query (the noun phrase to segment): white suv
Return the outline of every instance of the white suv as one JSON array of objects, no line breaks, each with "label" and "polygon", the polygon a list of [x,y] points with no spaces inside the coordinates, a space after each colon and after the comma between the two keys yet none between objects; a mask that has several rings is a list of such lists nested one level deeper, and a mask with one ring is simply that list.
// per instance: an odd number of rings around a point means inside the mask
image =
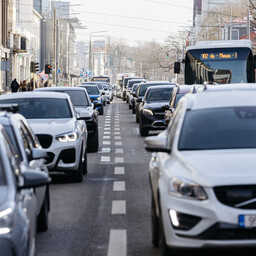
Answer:
[{"label": "white suv", "polygon": [[84,174],[87,172],[87,161],[86,152],[87,134],[86,123],[82,120],[78,120],[75,110],[69,95],[65,93],[45,92],[27,92],[23,93],[1,95],[0,103],[17,103],[19,107],[18,112],[26,118],[32,129],[39,139],[41,146],[47,150],[48,154],[48,159],[47,166],[50,171],[58,171],[68,173],[76,181],[81,182]]},{"label": "white suv", "polygon": [[154,137],[145,138],[145,148],[149,151],[153,152],[149,168],[150,181],[152,192],[152,242],[156,247],[160,244],[162,255],[168,255],[176,249],[196,249],[213,247],[217,248],[232,247],[256,247],[256,177],[255,166],[256,144],[256,89],[241,91],[224,91],[186,95],[180,100],[167,129],[159,135]]}]

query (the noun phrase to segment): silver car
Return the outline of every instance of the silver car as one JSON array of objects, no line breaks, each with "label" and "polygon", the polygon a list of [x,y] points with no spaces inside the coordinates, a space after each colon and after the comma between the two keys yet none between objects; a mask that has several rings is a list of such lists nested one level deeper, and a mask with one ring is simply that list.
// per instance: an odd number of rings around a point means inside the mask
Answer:
[{"label": "silver car", "polygon": [[17,153],[3,127],[0,124],[0,247],[1,255],[8,256],[34,256],[36,253],[36,245],[35,241],[37,212],[37,200],[35,195],[34,188],[47,185],[50,181],[48,174],[40,171],[30,170],[20,162]]}]

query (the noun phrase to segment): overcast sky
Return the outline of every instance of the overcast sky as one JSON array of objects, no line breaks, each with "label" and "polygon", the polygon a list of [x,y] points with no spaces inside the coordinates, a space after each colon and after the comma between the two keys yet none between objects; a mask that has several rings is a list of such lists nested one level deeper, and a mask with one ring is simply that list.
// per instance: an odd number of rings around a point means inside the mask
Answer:
[{"label": "overcast sky", "polygon": [[[99,31],[108,31],[103,34],[117,38],[123,38],[128,44],[133,44],[137,41],[152,41],[150,40],[163,41],[170,33],[175,33],[180,30],[188,29],[192,23],[193,9],[193,0],[111,0],[70,0],[70,4],[74,6],[72,7],[76,16],[87,29],[85,30],[78,30],[78,40],[83,40],[88,41],[89,36],[92,32]],[[93,33],[94,37],[97,33]],[[78,6],[76,6],[77,4],[82,4]]]}]

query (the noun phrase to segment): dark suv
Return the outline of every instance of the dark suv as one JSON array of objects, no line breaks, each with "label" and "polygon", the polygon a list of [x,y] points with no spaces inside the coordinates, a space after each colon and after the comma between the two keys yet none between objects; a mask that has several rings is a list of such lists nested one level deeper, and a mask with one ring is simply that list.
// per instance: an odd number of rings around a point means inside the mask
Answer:
[{"label": "dark suv", "polygon": [[[18,152],[18,157],[21,163],[28,169],[38,171],[42,171],[48,175],[48,170],[44,162],[47,155],[46,151],[41,147],[37,138],[30,127],[26,119],[21,114],[14,113],[18,107],[18,104],[14,105],[0,104],[0,123],[4,128],[10,139],[14,147],[16,152]],[[37,213],[37,231],[46,231],[48,227],[48,214],[50,210],[50,205],[49,186],[47,185],[35,189],[36,196],[38,204]]]},{"label": "dark suv", "polygon": [[81,115],[80,119],[84,120],[86,123],[88,135],[87,143],[87,147],[88,151],[95,152],[99,151],[98,150],[99,141],[98,136],[98,115],[91,102],[91,100],[85,88],[79,87],[68,87],[62,86],[64,87],[50,87],[37,89],[34,91],[49,91],[67,93],[70,97],[73,104],[78,115],[80,115],[82,112],[88,115]]}]

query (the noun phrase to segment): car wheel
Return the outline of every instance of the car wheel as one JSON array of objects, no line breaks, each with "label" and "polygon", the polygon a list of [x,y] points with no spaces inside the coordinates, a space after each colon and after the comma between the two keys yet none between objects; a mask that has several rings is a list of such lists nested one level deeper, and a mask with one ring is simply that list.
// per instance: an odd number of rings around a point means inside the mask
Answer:
[{"label": "car wheel", "polygon": [[37,231],[39,232],[43,232],[47,230],[48,229],[49,209],[49,189],[48,186],[45,193],[45,197],[39,213],[39,214],[37,218]]},{"label": "car wheel", "polygon": [[148,136],[149,132],[148,129],[142,126],[141,121],[139,126],[140,134],[142,136]]},{"label": "car wheel", "polygon": [[107,104],[110,104],[110,101],[108,101]]},{"label": "car wheel", "polygon": [[132,114],[135,114],[135,109],[136,108],[132,107]]},{"label": "car wheel", "polygon": [[132,109],[132,105],[129,104],[129,109]]},{"label": "car wheel", "polygon": [[97,131],[95,135],[90,148],[90,152],[98,152],[99,141],[98,130]]},{"label": "car wheel", "polygon": [[159,247],[159,220],[156,214],[156,208],[153,196],[152,194],[151,205],[151,222],[152,238],[152,243],[154,247]]},{"label": "car wheel", "polygon": [[103,115],[104,113],[104,108],[102,107],[99,111],[99,115]]},{"label": "car wheel", "polygon": [[136,123],[139,123],[139,116],[136,110]]},{"label": "car wheel", "polygon": [[70,174],[72,175],[72,179],[76,182],[82,182],[83,178],[83,166],[82,157],[82,153],[81,151],[81,155],[80,157],[78,169],[75,172],[75,173]]},{"label": "car wheel", "polygon": [[88,171],[87,162],[87,149],[86,149],[84,154],[83,169],[83,175],[86,175]]}]

